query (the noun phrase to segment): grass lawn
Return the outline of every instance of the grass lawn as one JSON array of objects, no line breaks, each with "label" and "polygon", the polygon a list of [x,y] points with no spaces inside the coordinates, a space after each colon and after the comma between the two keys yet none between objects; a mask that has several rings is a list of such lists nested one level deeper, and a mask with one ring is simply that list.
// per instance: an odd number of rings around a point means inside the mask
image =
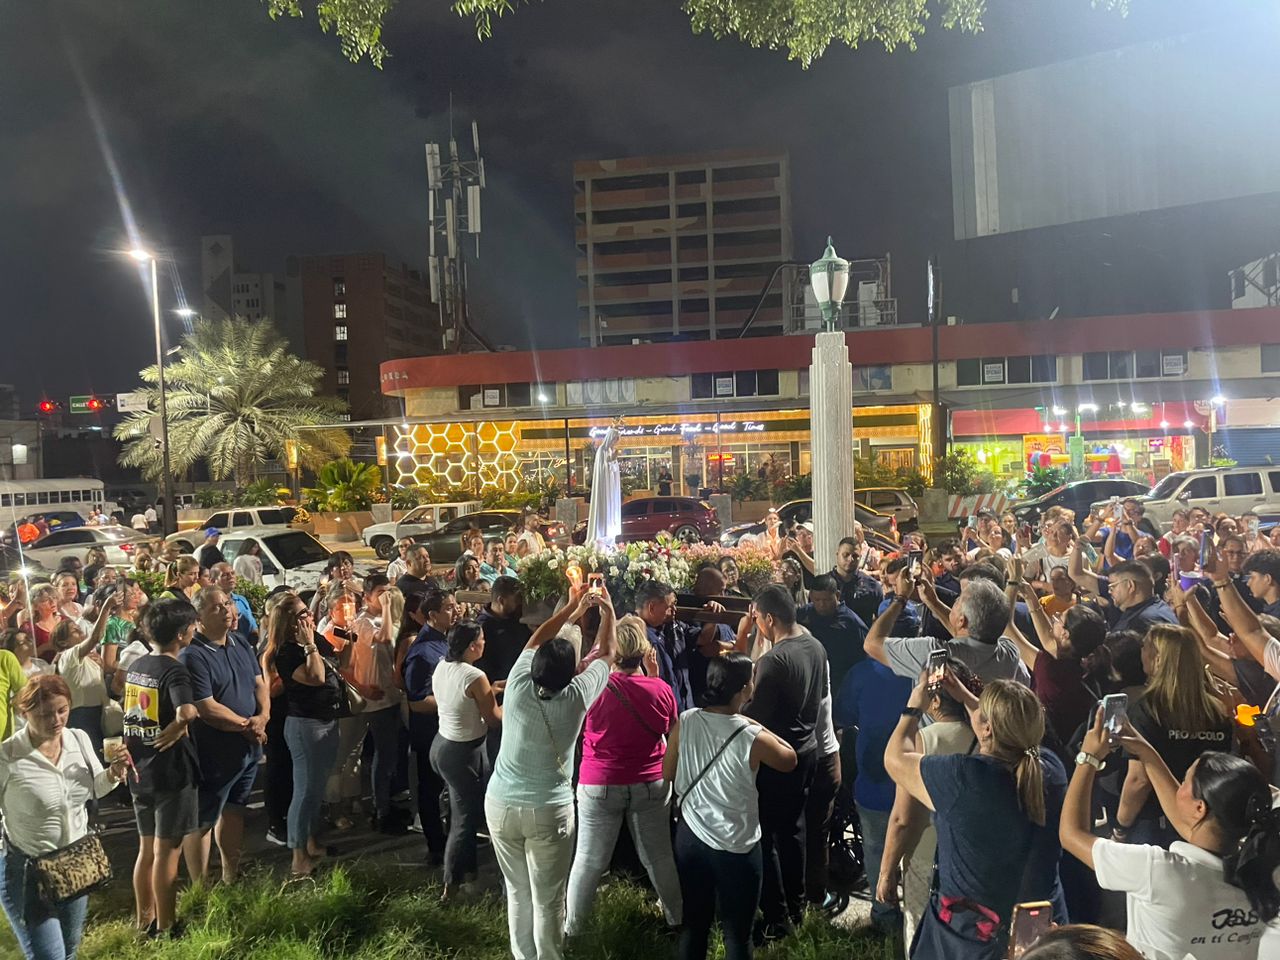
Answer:
[{"label": "grass lawn", "polygon": [[[248,874],[238,885],[189,889],[180,900],[179,913],[188,925],[184,939],[149,943],[138,939],[131,926],[132,901],[127,877],[118,877],[107,891],[93,898],[94,911],[79,960],[335,960],[498,960],[509,957],[504,904],[495,896],[442,907],[437,884],[424,883],[420,869],[355,864],[325,871],[316,882],[295,883],[282,888],[280,878],[265,870]],[[570,945],[569,957],[651,960],[674,955],[674,942],[666,933],[653,894],[625,882],[613,882],[601,891],[591,928]],[[864,930],[851,931],[812,915],[794,936],[757,953],[764,960],[898,960],[901,946]],[[7,925],[0,935],[0,957],[18,956]]]}]

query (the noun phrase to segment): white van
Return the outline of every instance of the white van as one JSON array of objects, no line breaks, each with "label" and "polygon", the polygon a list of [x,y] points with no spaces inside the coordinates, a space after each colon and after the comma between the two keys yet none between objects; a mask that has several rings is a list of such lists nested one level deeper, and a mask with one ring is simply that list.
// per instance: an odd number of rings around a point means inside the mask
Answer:
[{"label": "white van", "polygon": [[1280,467],[1260,466],[1237,466],[1174,472],[1162,478],[1147,496],[1139,498],[1145,505],[1147,516],[1163,529],[1171,526],[1173,512],[1178,509],[1202,508],[1212,514],[1225,513],[1234,516],[1251,513],[1270,514],[1280,512]]}]

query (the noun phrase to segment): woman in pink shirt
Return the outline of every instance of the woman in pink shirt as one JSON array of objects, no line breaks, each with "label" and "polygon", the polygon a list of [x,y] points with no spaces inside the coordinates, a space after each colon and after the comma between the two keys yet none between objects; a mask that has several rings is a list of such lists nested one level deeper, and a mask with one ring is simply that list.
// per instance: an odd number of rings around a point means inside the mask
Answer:
[{"label": "woman in pink shirt", "polygon": [[663,781],[662,768],[667,739],[677,726],[678,710],[670,685],[658,676],[656,653],[647,639],[646,625],[637,615],[622,617],[616,626],[617,658],[604,693],[598,697],[586,715],[577,797],[578,833],[576,853],[569,879],[566,932],[570,936],[581,930],[591,910],[596,889],[609,864],[621,825],[625,819],[640,857],[661,900],[667,923],[674,928],[682,923],[682,896],[671,845],[669,818],[669,785]]}]

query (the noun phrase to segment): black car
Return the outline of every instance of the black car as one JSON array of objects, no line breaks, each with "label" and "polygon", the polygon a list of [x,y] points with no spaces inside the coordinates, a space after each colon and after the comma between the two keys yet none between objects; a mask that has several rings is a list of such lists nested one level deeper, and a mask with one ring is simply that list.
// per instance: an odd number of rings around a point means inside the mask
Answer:
[{"label": "black car", "polygon": [[1057,506],[1069,509],[1074,512],[1076,523],[1081,529],[1093,503],[1115,497],[1124,498],[1145,495],[1151,488],[1141,483],[1119,478],[1113,479],[1096,479],[1077,481],[1060,486],[1034,499],[1015,504],[1012,510],[1019,523],[1028,522],[1034,527],[1049,508]]},{"label": "black car", "polygon": [[[898,551],[896,519],[890,515],[882,514],[855,502],[855,519],[862,524],[865,535],[872,546],[883,551]],[[777,508],[778,517],[784,525],[793,522],[799,524],[812,519],[812,499],[806,498],[788,502]],[[744,535],[757,536],[765,532],[766,526],[764,521],[754,523],[737,524],[727,529],[719,538],[720,546],[735,547]]]},{"label": "black car", "polygon": [[[416,535],[414,540],[427,546],[433,565],[454,564],[463,553],[462,536],[472,528],[479,529],[486,543],[493,539],[504,539],[522,515],[522,511],[500,509],[476,512],[458,517],[446,523],[431,533]],[[552,521],[542,533],[549,546],[553,541],[563,546],[564,535],[563,525]]]}]

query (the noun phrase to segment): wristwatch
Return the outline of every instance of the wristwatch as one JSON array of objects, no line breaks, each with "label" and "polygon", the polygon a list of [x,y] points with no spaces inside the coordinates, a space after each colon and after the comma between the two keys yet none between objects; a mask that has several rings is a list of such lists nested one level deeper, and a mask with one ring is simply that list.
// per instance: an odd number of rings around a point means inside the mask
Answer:
[{"label": "wristwatch", "polygon": [[303,647],[304,655],[309,657],[313,653],[317,652],[318,648],[315,644],[310,644]]},{"label": "wristwatch", "polygon": [[1088,752],[1082,750],[1076,755],[1075,762],[1077,766],[1086,764],[1092,767],[1096,770],[1101,770],[1103,766],[1103,761]]},{"label": "wristwatch", "polygon": [[903,708],[900,715],[903,717],[910,717],[918,720],[922,718],[923,714],[922,709],[908,706]]},{"label": "wristwatch", "polygon": [[1215,581],[1213,584],[1214,588],[1220,590],[1232,585],[1232,581],[1226,580],[1227,581],[1217,582]]}]

